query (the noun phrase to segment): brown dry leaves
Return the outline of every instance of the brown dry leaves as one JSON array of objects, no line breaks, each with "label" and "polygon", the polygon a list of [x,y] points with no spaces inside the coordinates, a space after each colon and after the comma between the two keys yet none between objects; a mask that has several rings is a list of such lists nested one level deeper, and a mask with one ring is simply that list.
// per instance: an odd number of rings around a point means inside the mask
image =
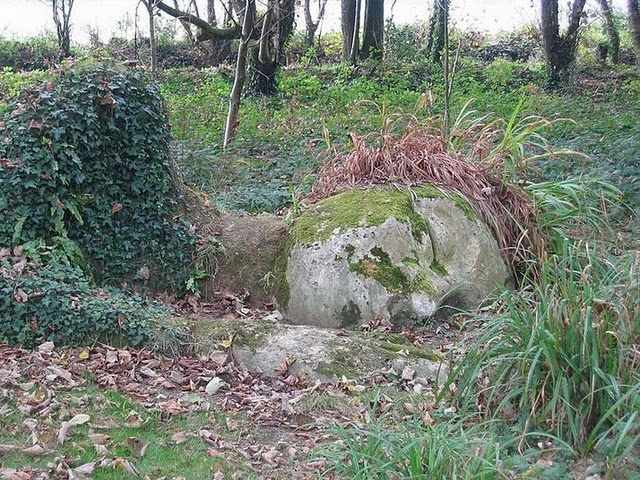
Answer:
[{"label": "brown dry leaves", "polygon": [[[24,454],[37,457],[56,454],[56,449],[67,442],[73,441],[74,431],[79,425],[88,424],[89,432],[85,439],[100,459],[84,465],[76,465],[67,458],[56,458],[48,470],[0,468],[0,479],[17,479],[88,478],[95,468],[115,468],[127,471],[140,478],[148,478],[136,469],[135,460],[145,455],[148,444],[135,437],[128,438],[127,446],[133,455],[128,459],[115,457],[111,452],[112,441],[103,430],[123,426],[140,429],[150,418],[132,409],[121,426],[110,419],[95,419],[86,413],[90,397],[61,394],[97,384],[101,389],[118,390],[162,420],[199,411],[225,411],[227,421],[208,430],[176,432],[171,440],[177,445],[191,438],[198,438],[208,445],[208,455],[222,455],[231,465],[240,462],[248,469],[269,476],[267,472],[280,469],[302,471],[302,476],[290,478],[311,478],[317,466],[308,466],[306,457],[311,447],[305,447],[310,437],[317,436],[312,425],[315,419],[301,412],[299,406],[302,399],[320,389],[320,385],[310,386],[305,378],[283,375],[277,378],[262,377],[259,373],[250,372],[234,362],[232,356],[175,357],[170,358],[144,350],[103,346],[58,350],[49,342],[32,351],[0,345],[0,413],[7,416],[14,407],[28,418],[17,427],[18,431],[29,436],[29,445],[0,444],[0,453],[18,449]],[[254,433],[255,428],[273,431],[275,436],[266,440]],[[234,433],[235,440],[224,439],[219,429]],[[211,389],[212,382],[217,383],[217,388]],[[250,425],[239,419],[250,419]]]}]

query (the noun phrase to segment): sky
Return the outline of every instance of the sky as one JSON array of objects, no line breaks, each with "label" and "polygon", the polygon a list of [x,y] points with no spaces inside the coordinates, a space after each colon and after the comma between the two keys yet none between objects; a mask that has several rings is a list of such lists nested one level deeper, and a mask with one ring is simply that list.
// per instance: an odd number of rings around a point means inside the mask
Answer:
[{"label": "sky", "polygon": [[[456,28],[495,32],[501,30],[509,30],[518,25],[535,22],[538,15],[533,5],[537,5],[539,0],[452,0],[452,20]],[[72,40],[80,42],[87,42],[90,32],[96,33],[105,41],[113,34],[132,36],[137,0],[75,0],[72,16]],[[0,0],[3,14],[0,18],[0,34],[4,37],[20,37],[38,34],[46,30],[54,31],[50,5],[44,0]],[[410,23],[428,20],[430,0],[396,0],[392,11],[393,0],[386,0],[387,17],[392,15],[395,23]],[[325,21],[322,27],[323,32],[339,28],[339,0],[329,0]],[[147,22],[144,10],[140,8],[138,21],[142,30]],[[626,0],[614,0],[614,7],[624,9]],[[299,19],[298,24],[302,29],[305,23]],[[589,0],[588,4],[596,5],[595,0]]]}]

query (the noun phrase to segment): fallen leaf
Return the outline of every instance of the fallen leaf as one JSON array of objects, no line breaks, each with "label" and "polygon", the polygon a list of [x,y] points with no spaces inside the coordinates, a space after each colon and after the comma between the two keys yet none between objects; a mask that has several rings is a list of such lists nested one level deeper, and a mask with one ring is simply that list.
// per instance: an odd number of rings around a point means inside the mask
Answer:
[{"label": "fallen leaf", "polygon": [[93,444],[99,444],[103,445],[107,443],[111,438],[109,435],[97,433],[94,433],[89,435],[89,441]]},{"label": "fallen leaf", "polygon": [[415,370],[409,367],[410,366],[405,366],[402,372],[401,377],[403,380],[409,381],[413,379],[415,375]]},{"label": "fallen leaf", "polygon": [[85,347],[79,354],[78,356],[79,358],[84,360],[89,358],[90,356],[90,352],[89,348]]},{"label": "fallen leaf", "polygon": [[183,431],[175,433],[171,436],[171,440],[176,444],[180,444],[186,441],[188,437],[187,438],[187,433]]},{"label": "fallen leaf", "polygon": [[142,418],[138,412],[132,410],[128,415],[125,420],[125,423],[128,427],[133,428],[139,428],[141,427],[143,423]]},{"label": "fallen leaf", "polygon": [[127,445],[131,451],[133,455],[140,458],[144,456],[146,450],[150,442],[145,443],[137,437],[129,437],[127,440]]},{"label": "fallen leaf", "polygon": [[64,421],[61,425],[58,433],[57,440],[60,445],[63,445],[66,439],[68,432],[69,428],[71,427],[71,423]]},{"label": "fallen leaf", "polygon": [[274,448],[276,447],[272,446],[269,451],[262,454],[262,459],[266,461],[268,463],[274,463],[279,454],[279,452]]},{"label": "fallen leaf", "polygon": [[28,301],[29,297],[22,289],[18,288],[14,293],[14,296],[15,300],[21,303],[25,303]]},{"label": "fallen leaf", "polygon": [[79,414],[70,419],[68,423],[72,426],[81,425],[88,422],[90,420],[90,416],[86,414]]},{"label": "fallen leaf", "polygon": [[47,353],[52,352],[55,348],[54,343],[50,341],[49,341],[42,344],[38,347],[38,351],[42,353]]},{"label": "fallen leaf", "polygon": [[34,456],[40,456],[47,452],[46,451],[45,448],[40,445],[37,444],[23,450],[22,451],[23,453]]},{"label": "fallen leaf", "polygon": [[73,472],[76,473],[83,475],[91,475],[95,469],[96,463],[97,462],[89,462],[73,469]]},{"label": "fallen leaf", "polygon": [[205,388],[205,392],[208,394],[213,394],[217,393],[220,389],[226,385],[227,384],[218,377],[213,377],[207,384]]},{"label": "fallen leaf", "polygon": [[95,451],[97,455],[108,455],[109,453],[109,451],[104,445],[100,444],[94,444],[93,446]]},{"label": "fallen leaf", "polygon": [[57,377],[58,377],[62,378],[68,382],[71,382],[73,377],[71,373],[68,371],[58,367],[54,366],[47,366],[46,371]]}]

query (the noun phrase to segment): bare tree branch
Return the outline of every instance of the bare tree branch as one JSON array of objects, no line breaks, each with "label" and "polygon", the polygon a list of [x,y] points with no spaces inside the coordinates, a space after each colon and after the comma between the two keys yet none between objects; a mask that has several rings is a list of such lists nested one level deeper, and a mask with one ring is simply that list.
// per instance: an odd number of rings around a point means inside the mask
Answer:
[{"label": "bare tree branch", "polygon": [[238,25],[224,28],[212,26],[206,21],[194,15],[172,7],[161,1],[156,5],[160,10],[173,17],[180,20],[183,20],[201,29],[197,36],[197,41],[203,41],[213,39],[224,39],[228,40],[241,38],[242,30]]}]

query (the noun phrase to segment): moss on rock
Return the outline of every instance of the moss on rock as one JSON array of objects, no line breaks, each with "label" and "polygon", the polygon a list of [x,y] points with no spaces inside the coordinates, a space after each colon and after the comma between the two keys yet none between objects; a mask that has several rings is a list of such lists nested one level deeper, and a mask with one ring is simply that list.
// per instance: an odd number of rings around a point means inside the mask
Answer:
[{"label": "moss on rock", "polygon": [[434,289],[433,283],[424,275],[418,275],[411,281],[400,267],[393,263],[388,253],[378,247],[374,247],[367,256],[357,262],[349,262],[349,270],[363,276],[372,278],[382,285],[389,293],[400,293],[404,295],[408,295],[414,292],[419,291],[427,293],[432,293]]},{"label": "moss on rock", "polygon": [[[343,192],[318,202],[296,219],[291,228],[287,239],[276,261],[275,269],[274,294],[281,308],[287,310],[290,298],[290,287],[286,276],[288,262],[294,246],[310,246],[316,243],[324,243],[335,233],[362,227],[372,227],[381,225],[391,217],[408,225],[415,240],[421,243],[430,230],[427,221],[415,208],[415,198],[449,198],[470,220],[475,220],[475,214],[467,201],[461,196],[428,184],[410,187],[377,186],[366,190],[357,189]],[[381,249],[374,248],[366,257],[354,262],[355,246],[347,245],[343,251],[351,271],[376,280],[390,292],[396,292],[405,295],[418,291],[429,293],[434,292],[434,286],[426,275],[421,275],[411,278],[411,271],[422,268],[417,258],[414,265],[410,257],[397,264],[393,263],[388,254]],[[341,252],[336,252],[336,260],[344,258]],[[435,273],[443,274],[441,269]]]},{"label": "moss on rock", "polygon": [[393,217],[402,222],[408,222],[415,239],[420,241],[423,234],[428,232],[426,221],[415,211],[408,189],[404,188],[375,187],[368,190],[350,190],[328,198],[315,205],[298,218],[291,231],[291,235],[295,238],[296,244],[310,245],[316,242],[325,242],[335,231],[343,231],[353,228],[382,225],[388,218]]}]

